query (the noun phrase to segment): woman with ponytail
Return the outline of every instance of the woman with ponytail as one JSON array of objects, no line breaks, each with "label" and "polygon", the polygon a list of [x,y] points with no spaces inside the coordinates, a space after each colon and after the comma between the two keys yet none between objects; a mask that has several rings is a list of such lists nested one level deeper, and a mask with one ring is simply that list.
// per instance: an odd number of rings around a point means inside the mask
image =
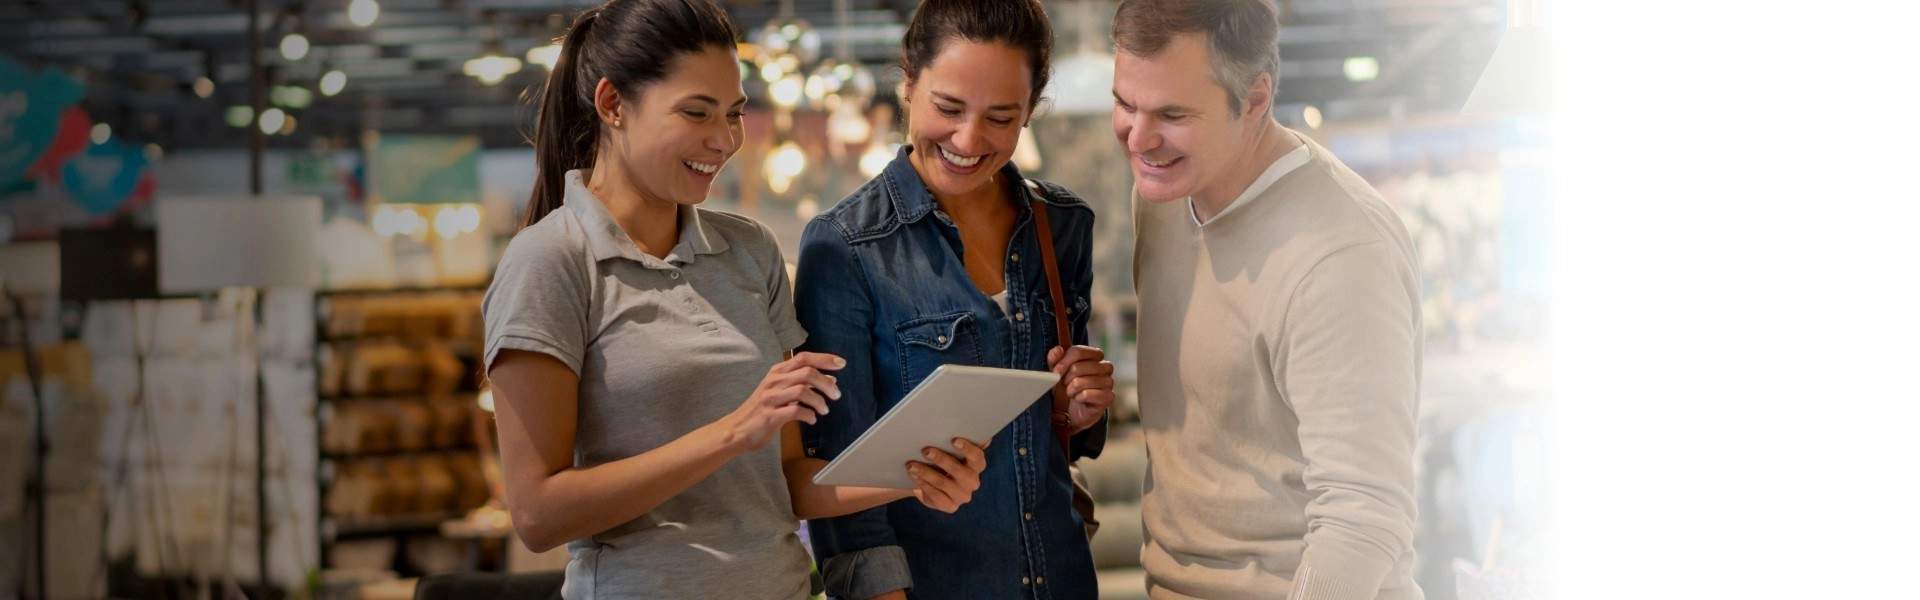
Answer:
[{"label": "woman with ponytail", "polygon": [[795,319],[783,258],[769,229],[745,217],[700,208],[715,176],[739,148],[745,99],[735,52],[736,33],[726,13],[710,0],[612,0],[576,18],[539,101],[535,140],[538,175],[522,230],[506,249],[484,301],[486,367],[493,391],[508,507],[522,541],[537,552],[567,543],[570,553],[564,598],[806,598],[810,560],[797,535],[797,519],[836,516],[911,497],[931,509],[952,513],[969,500],[986,463],[980,446],[963,440],[924,463],[903,464],[920,487],[911,491],[821,487],[804,478],[825,463],[801,455],[798,425],[815,422],[841,394],[834,375],[846,362],[829,354],[790,352],[807,338]]}]

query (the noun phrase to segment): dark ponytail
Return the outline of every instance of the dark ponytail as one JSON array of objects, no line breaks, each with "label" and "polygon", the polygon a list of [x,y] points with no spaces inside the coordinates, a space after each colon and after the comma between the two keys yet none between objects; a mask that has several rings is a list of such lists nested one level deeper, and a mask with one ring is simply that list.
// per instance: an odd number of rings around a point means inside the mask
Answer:
[{"label": "dark ponytail", "polygon": [[637,100],[644,87],[665,78],[679,57],[712,48],[732,49],[738,38],[728,14],[711,0],[611,0],[580,13],[562,41],[562,51],[539,98],[534,136],[537,176],[522,226],[531,226],[564,204],[567,171],[592,167],[603,128],[592,100],[599,81],[607,78],[629,103]]},{"label": "dark ponytail", "polygon": [[589,96],[578,95],[581,77],[578,69],[580,50],[599,9],[589,9],[577,17],[562,42],[561,54],[550,73],[539,103],[534,137],[537,177],[522,226],[530,226],[563,204],[566,171],[588,167],[593,158],[598,134],[597,117]]}]

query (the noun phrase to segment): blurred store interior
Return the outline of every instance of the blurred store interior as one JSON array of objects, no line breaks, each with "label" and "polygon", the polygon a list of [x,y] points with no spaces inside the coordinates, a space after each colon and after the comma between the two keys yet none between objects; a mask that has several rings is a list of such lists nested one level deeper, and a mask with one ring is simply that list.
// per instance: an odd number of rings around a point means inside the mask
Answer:
[{"label": "blurred store interior", "polygon": [[[543,84],[579,0],[12,0],[0,3],[0,256],[10,308],[1,320],[0,540],[0,576],[0,593],[52,598],[228,597],[409,598],[420,576],[459,572],[530,573],[564,567],[565,550],[536,555],[514,540],[501,495],[480,356],[480,299],[498,256],[518,228],[534,177],[531,94]],[[1418,464],[1418,580],[1431,599],[1544,597],[1549,539],[1546,426],[1553,252],[1552,120],[1535,109],[1462,110],[1517,15],[1501,0],[1284,0],[1277,120],[1329,147],[1388,198],[1417,242],[1426,331]],[[803,224],[877,172],[902,142],[898,49],[913,0],[725,0],[746,38],[738,48],[749,104],[744,148],[722,172],[707,206],[767,222],[793,260]],[[1048,0],[1058,42],[1050,105],[1022,138],[1019,167],[1076,191],[1097,208],[1094,339],[1120,367],[1120,399],[1106,455],[1084,464],[1105,526],[1093,541],[1104,598],[1143,598],[1138,503],[1145,452],[1133,427],[1134,304],[1128,167],[1111,128],[1111,1]],[[26,491],[44,479],[45,505]]]}]

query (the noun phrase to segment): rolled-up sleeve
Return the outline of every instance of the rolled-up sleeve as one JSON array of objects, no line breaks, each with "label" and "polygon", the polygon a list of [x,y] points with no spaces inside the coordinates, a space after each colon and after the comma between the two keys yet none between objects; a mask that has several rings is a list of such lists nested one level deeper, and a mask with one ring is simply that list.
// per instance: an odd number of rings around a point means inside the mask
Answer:
[{"label": "rolled-up sleeve", "polygon": [[589,338],[589,300],[586,250],[576,241],[566,239],[563,232],[548,225],[527,228],[514,238],[503,255],[482,304],[485,337],[484,354],[485,367],[490,369],[501,350],[521,350],[550,356],[567,365],[577,376],[581,369]]},{"label": "rolled-up sleeve", "polygon": [[[836,376],[843,396],[816,424],[802,427],[802,443],[807,456],[831,461],[877,420],[874,356],[870,332],[874,313],[863,271],[841,232],[831,222],[816,219],[807,226],[803,234],[794,287],[794,308],[799,322],[809,335],[800,350],[838,355],[848,363]],[[844,516],[809,521],[809,533],[830,596],[860,600],[913,586],[906,556],[889,524],[885,505]]]},{"label": "rolled-up sleeve", "polygon": [[1385,243],[1375,242],[1342,249],[1320,261],[1299,285],[1282,324],[1284,352],[1276,352],[1275,375],[1299,420],[1298,436],[1306,464],[1303,481],[1308,491],[1306,549],[1289,597],[1301,600],[1364,600],[1374,598],[1389,570],[1411,547],[1415,516],[1413,462],[1419,369],[1417,305],[1410,272]]}]

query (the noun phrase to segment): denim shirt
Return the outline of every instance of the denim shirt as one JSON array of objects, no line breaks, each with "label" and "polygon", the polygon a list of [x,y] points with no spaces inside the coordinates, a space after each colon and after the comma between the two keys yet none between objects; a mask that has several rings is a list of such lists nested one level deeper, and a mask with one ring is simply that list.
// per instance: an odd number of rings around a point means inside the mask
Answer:
[{"label": "denim shirt", "polygon": [[[976,288],[964,268],[961,236],[909,163],[907,147],[874,179],[806,225],[801,244],[794,299],[798,318],[810,336],[800,350],[841,355],[849,365],[836,374],[843,396],[816,425],[802,427],[804,452],[831,461],[941,364],[1045,370],[1048,350],[1056,345],[1052,303],[1028,199],[1039,196],[1048,213],[1074,343],[1086,344],[1094,214],[1086,202],[1055,184],[1026,181],[1010,163],[999,172],[1020,212],[1004,260],[1009,312]],[[860,600],[904,587],[912,598],[1096,598],[1095,568],[1082,522],[1072,507],[1072,480],[1050,425],[1051,397],[1042,396],[991,440],[979,490],[953,515],[937,512],[910,498],[847,516],[810,521],[810,536],[831,596]],[[1075,456],[1096,457],[1105,443],[1106,421],[1072,438]]]}]

